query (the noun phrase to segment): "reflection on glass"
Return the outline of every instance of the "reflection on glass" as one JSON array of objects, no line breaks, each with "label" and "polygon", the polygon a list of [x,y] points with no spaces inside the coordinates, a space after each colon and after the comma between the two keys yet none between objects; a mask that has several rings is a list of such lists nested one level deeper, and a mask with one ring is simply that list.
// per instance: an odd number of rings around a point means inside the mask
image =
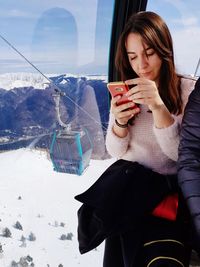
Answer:
[{"label": "reflection on glass", "polygon": [[[110,34],[114,1],[96,0],[74,1],[70,0],[18,1],[8,0],[1,3],[0,18],[0,82],[0,167],[1,171],[0,188],[1,201],[0,205],[1,215],[2,242],[0,246],[0,261],[2,266],[14,266],[61,267],[90,266],[101,265],[102,253],[101,248],[85,256],[80,256],[78,249],[77,234],[77,212],[79,204],[74,201],[74,196],[93,182],[110,163],[105,149],[104,138],[107,125],[109,110],[108,92],[106,88]],[[71,161],[74,172],[83,176],[72,175],[67,172],[54,171],[55,163],[51,162],[50,149],[54,139],[58,145],[54,156],[69,163],[69,159],[76,158],[77,162]],[[64,136],[65,129],[59,123],[56,104],[53,97],[56,93],[60,94],[59,110],[61,120],[68,128]],[[69,131],[76,132],[71,140]],[[62,143],[65,138],[68,143]],[[22,229],[16,228],[20,224]],[[83,146],[77,144],[82,142]]]}]

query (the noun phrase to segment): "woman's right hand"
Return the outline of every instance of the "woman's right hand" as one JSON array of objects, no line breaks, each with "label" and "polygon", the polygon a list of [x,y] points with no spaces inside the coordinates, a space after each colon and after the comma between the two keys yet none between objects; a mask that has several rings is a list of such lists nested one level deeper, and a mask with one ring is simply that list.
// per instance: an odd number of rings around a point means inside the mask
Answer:
[{"label": "woman's right hand", "polygon": [[118,102],[121,97],[122,96],[115,96],[117,97],[113,97],[111,101],[111,111],[113,114],[115,118],[118,122],[118,123],[123,124],[127,124],[129,120],[130,119],[134,117],[134,116],[140,112],[140,110],[136,105],[134,102],[124,103],[126,104],[117,105],[117,100]]}]

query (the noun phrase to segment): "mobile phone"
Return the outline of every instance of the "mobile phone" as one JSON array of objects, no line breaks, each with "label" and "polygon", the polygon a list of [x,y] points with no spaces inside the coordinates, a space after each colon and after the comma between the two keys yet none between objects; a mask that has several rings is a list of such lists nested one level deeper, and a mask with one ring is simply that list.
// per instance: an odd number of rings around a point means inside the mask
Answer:
[{"label": "mobile phone", "polygon": [[128,85],[127,85],[122,81],[118,81],[120,82],[109,82],[107,85],[107,87],[109,91],[113,98],[114,97],[119,95],[122,96],[120,100],[117,101],[117,105],[125,104],[126,103],[131,102],[133,101],[129,100],[127,96],[125,95],[128,91],[129,90]]}]

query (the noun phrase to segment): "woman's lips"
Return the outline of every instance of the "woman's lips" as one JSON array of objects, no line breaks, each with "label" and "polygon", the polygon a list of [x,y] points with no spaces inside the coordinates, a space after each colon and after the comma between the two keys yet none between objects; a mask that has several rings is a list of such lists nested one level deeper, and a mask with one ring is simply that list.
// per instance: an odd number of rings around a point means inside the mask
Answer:
[{"label": "woman's lips", "polygon": [[152,72],[150,70],[149,72],[141,73],[140,72],[140,77],[147,78],[151,77]]},{"label": "woman's lips", "polygon": [[141,76],[147,76],[151,74],[150,70],[149,72],[140,73]]}]

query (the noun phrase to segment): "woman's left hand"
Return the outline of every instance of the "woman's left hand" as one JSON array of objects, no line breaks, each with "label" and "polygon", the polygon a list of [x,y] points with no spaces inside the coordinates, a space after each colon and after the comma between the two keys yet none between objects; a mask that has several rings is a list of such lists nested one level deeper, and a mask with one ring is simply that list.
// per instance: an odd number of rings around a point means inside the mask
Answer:
[{"label": "woman's left hand", "polygon": [[126,80],[125,83],[130,86],[129,87],[133,86],[127,93],[128,98],[136,103],[148,105],[148,108],[152,111],[157,109],[164,104],[159,94],[158,89],[155,82],[151,80],[144,78],[136,78],[134,79]]}]

